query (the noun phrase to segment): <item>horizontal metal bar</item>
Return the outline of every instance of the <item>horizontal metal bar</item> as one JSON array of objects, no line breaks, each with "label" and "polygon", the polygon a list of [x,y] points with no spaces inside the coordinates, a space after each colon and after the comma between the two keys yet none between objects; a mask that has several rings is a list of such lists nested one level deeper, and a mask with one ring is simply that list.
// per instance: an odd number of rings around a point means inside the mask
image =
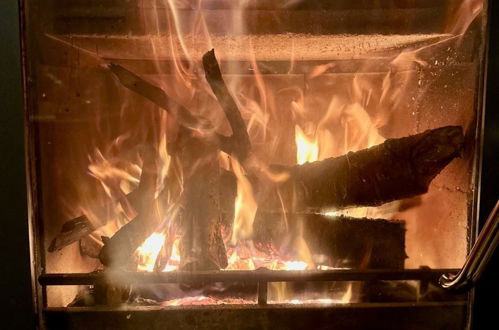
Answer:
[{"label": "horizontal metal bar", "polygon": [[147,273],[112,271],[107,271],[91,273],[62,273],[44,274],[39,276],[39,283],[44,286],[79,285],[91,285],[108,282],[119,284],[150,284],[183,283],[244,282],[248,283],[318,281],[363,281],[386,280],[414,280],[437,281],[441,274],[455,272],[457,269],[416,269],[394,270],[359,270],[343,269],[333,270],[285,271],[281,270],[277,271],[260,269],[252,271],[208,271],[194,272],[184,271]]}]

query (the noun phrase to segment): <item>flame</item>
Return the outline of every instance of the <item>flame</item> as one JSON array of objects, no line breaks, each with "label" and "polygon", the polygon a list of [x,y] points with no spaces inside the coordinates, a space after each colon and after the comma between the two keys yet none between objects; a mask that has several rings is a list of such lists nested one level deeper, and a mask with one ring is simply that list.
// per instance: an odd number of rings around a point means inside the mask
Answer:
[{"label": "flame", "polygon": [[154,268],[157,258],[165,242],[166,237],[164,234],[155,232],[148,237],[141,246],[137,248],[136,253],[138,261],[137,270],[140,271],[153,272]]},{"label": "flame", "polygon": [[313,162],[317,160],[319,154],[319,150],[318,141],[310,139],[305,135],[303,131],[299,126],[295,126],[295,141],[297,149],[297,164],[303,164],[307,162]]},{"label": "flame", "polygon": [[341,303],[348,303],[352,301],[353,291],[353,284],[351,281],[348,285],[348,287],[344,295],[341,299]]},{"label": "flame", "polygon": [[257,209],[257,204],[254,197],[252,186],[248,179],[245,175],[242,167],[238,161],[234,158],[231,158],[231,164],[237,179],[237,196],[235,202],[235,209],[233,230],[231,242],[232,244],[236,244],[241,240],[251,238],[253,230],[253,222]]},{"label": "flame", "polygon": [[180,239],[178,238],[173,242],[170,257],[167,264],[166,265],[162,271],[164,272],[168,272],[177,270],[180,264],[180,256],[179,249]]},{"label": "flame", "polygon": [[286,261],[288,262],[284,262],[285,267],[283,268],[286,270],[304,270],[308,268],[309,266],[310,265],[303,261]]},{"label": "flame", "polygon": [[[245,7],[252,1],[243,1],[234,5],[233,16],[222,28],[239,37],[216,36],[209,31],[201,1],[194,3],[187,1],[163,0],[154,10],[143,11],[145,28],[153,33],[148,37],[157,72],[169,72],[167,79],[161,73],[152,79],[175,100],[196,115],[206,115],[213,126],[210,130],[219,132],[226,131],[224,115],[207,95],[212,95],[200,74],[199,53],[222,44],[246,49],[243,59],[250,63],[248,70],[253,74],[237,75],[225,75],[239,68],[234,59],[239,60],[226,46],[224,52],[220,52],[224,59],[224,76],[247,125],[247,129],[263,169],[277,160],[289,165],[317,161],[373,146],[386,140],[380,131],[407,97],[412,76],[399,77],[396,73],[402,71],[409,62],[421,68],[428,65],[421,54],[421,50],[401,51],[389,61],[389,68],[381,83],[360,72],[375,72],[367,60],[349,81],[327,75],[341,65],[338,61],[312,66],[303,74],[293,74],[307,49],[301,49],[293,36],[285,36],[290,40],[289,71],[284,80],[276,75],[264,75],[260,47],[267,36],[246,36]],[[153,147],[158,157],[158,170],[155,197],[166,191],[166,198],[157,203],[162,220],[181,195],[184,182],[184,174],[175,160],[168,153],[168,143],[174,141],[177,129],[167,113],[152,106],[151,109],[141,109],[141,120],[118,127],[126,132],[106,145],[92,148],[88,169],[91,176],[98,181],[105,195],[99,202],[107,202],[105,211],[89,206],[90,202],[83,202],[73,209],[82,210],[92,222],[100,226],[99,232],[110,236],[137,214],[126,196],[138,186],[141,170],[140,152],[128,146],[149,142],[154,135]],[[317,265],[300,229],[297,237],[288,246],[291,251],[263,252],[255,248],[252,241],[254,220],[258,208],[257,199],[245,167],[234,158],[225,154],[220,156],[221,167],[234,173],[237,180],[237,194],[234,204],[234,216],[232,230],[227,242],[228,270],[253,270],[263,267],[274,270],[332,269],[327,265]],[[172,249],[162,272],[177,270],[180,264],[179,239],[172,239],[159,231],[149,236],[135,252],[139,271],[153,272],[162,249]],[[483,8],[482,0],[467,0],[456,6],[455,11],[444,30],[452,35],[464,33]],[[356,208],[347,210],[324,210],[325,214],[331,216],[346,215],[356,217],[370,216],[379,212],[380,208]],[[336,88],[313,95],[313,88],[305,87],[317,80],[331,78]],[[128,92],[122,92],[125,100],[119,109],[123,119],[131,113],[136,105]],[[290,287],[285,283],[271,283],[277,299],[285,302]],[[198,296],[188,299],[170,301],[170,305],[204,302],[213,298]],[[267,176],[273,181],[284,181],[289,177],[286,173],[274,174],[267,171]],[[340,302],[350,302],[353,292],[351,283]],[[183,22],[182,6],[188,6],[191,21]],[[167,38],[159,21],[162,16],[167,17]],[[329,36],[313,36],[320,44],[330,40]],[[328,298],[313,300],[326,305],[337,301]],[[290,299],[289,304],[305,304],[307,299]],[[97,131],[102,134],[100,124],[100,119],[96,121]],[[398,206],[393,206],[388,212],[395,213]],[[287,147],[293,145],[293,131],[296,150]],[[164,225],[169,228],[169,220],[165,220]],[[147,108],[142,102],[138,108]],[[162,65],[170,65],[166,71]]]}]

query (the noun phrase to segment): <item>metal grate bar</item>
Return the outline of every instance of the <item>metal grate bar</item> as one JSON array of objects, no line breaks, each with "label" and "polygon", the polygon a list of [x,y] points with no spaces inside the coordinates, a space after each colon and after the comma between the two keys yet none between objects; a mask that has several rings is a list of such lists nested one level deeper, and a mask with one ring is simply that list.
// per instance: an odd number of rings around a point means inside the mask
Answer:
[{"label": "metal grate bar", "polygon": [[99,283],[111,282],[122,284],[137,284],[190,283],[230,282],[234,281],[250,283],[260,283],[262,287],[264,283],[273,282],[325,281],[368,281],[391,280],[412,280],[437,281],[440,275],[458,271],[454,269],[417,269],[395,270],[355,270],[345,269],[321,271],[317,270],[303,271],[275,271],[263,269],[252,271],[211,271],[191,272],[185,271],[150,273],[107,271],[91,273],[62,273],[44,274],[39,276],[39,281],[42,286],[93,285]]}]

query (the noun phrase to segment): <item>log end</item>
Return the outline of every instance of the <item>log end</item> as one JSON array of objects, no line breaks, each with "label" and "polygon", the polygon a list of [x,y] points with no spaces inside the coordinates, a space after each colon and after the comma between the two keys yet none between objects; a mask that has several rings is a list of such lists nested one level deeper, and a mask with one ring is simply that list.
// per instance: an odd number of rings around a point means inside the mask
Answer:
[{"label": "log end", "polygon": [[206,79],[210,82],[211,81],[222,81],[222,75],[216,58],[214,49],[212,49],[204,54],[202,58],[203,65],[205,72]]},{"label": "log end", "polygon": [[423,138],[413,147],[413,159],[418,160],[418,165],[415,170],[423,177],[425,182],[428,183],[446,166],[455,158],[461,155],[464,145],[464,136],[462,127],[458,126],[447,126],[436,129],[427,131],[423,133]]}]

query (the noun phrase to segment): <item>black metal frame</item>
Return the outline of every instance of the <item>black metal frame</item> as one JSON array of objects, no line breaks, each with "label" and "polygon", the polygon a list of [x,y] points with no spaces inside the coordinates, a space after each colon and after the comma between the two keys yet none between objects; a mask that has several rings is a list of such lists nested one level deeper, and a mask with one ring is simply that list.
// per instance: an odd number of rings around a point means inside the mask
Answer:
[{"label": "black metal frame", "polygon": [[110,280],[121,285],[140,284],[155,284],[178,283],[201,284],[219,282],[230,282],[257,283],[257,300],[259,305],[267,305],[268,297],[268,283],[275,282],[336,281],[397,281],[416,280],[426,283],[438,283],[438,279],[442,273],[458,271],[454,269],[435,269],[381,270],[346,270],[304,271],[275,271],[262,269],[253,271],[210,271],[190,272],[184,271],[147,273],[129,272],[108,272],[62,274],[44,274],[39,277],[39,281],[42,286],[89,285],[105,284]]}]

